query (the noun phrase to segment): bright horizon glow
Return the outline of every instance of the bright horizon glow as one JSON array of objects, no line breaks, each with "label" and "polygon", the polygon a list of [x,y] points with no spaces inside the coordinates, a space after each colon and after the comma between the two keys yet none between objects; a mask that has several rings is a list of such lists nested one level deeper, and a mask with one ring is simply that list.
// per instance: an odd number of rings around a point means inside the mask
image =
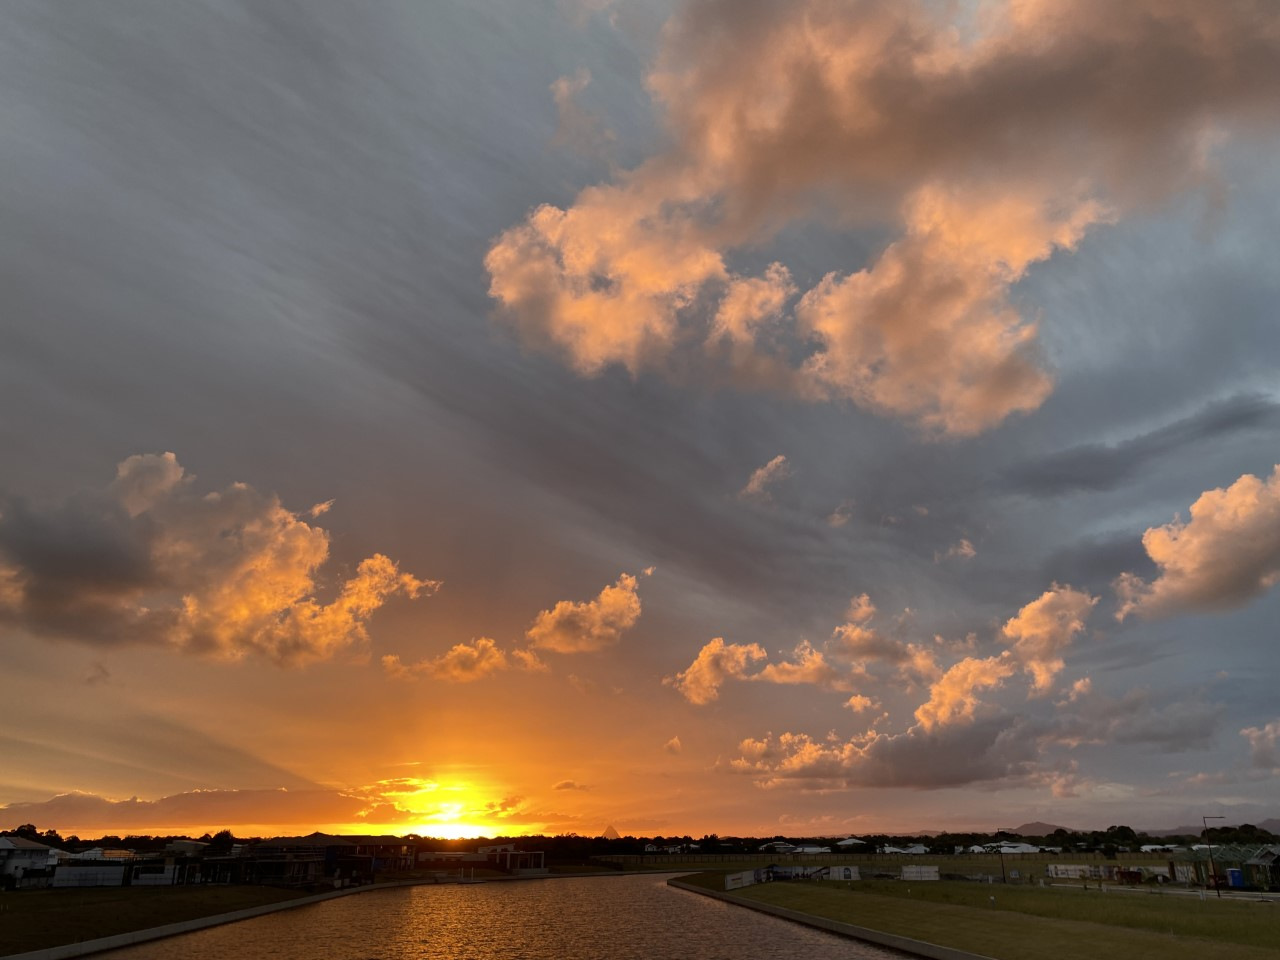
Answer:
[{"label": "bright horizon glow", "polygon": [[440,835],[825,836],[987,831],[999,823],[1176,830],[1210,813],[1257,825],[1280,817],[1280,660],[1280,271],[1280,3],[1056,0],[979,4],[818,0],[734,5],[696,0],[369,4],[355,30],[341,4],[317,3],[284,20],[259,4],[144,2],[147,30],[121,30],[115,4],[0,4],[0,72],[8,138],[0,200],[17,242],[4,247],[6,345],[0,356],[0,677],[0,830],[29,823],[64,835],[361,832]]}]

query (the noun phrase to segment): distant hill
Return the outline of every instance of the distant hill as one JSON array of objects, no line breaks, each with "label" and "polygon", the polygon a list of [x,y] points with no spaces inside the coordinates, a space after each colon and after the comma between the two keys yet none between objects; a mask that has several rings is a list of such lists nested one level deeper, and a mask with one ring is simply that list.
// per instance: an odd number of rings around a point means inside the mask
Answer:
[{"label": "distant hill", "polygon": [[[1203,832],[1203,823],[1169,829],[1155,829],[1145,831],[1152,837],[1162,837],[1182,835],[1199,837]],[[1280,835],[1280,819],[1270,818],[1254,823],[1257,827],[1270,833]],[[1236,821],[1232,822],[1220,821],[1211,825],[1215,827],[1224,826],[1236,826],[1245,821]]]},{"label": "distant hill", "polygon": [[1030,822],[1017,827],[1013,832],[1021,836],[1047,836],[1053,833],[1057,830],[1061,829],[1070,831],[1072,829],[1057,825],[1041,822]]}]

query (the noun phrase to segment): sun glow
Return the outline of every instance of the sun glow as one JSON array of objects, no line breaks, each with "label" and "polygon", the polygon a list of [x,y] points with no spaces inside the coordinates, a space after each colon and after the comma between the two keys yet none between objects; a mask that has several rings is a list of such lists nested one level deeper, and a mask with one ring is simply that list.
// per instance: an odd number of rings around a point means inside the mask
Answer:
[{"label": "sun glow", "polygon": [[401,778],[381,781],[363,789],[369,804],[361,832],[411,833],[444,839],[469,839],[527,832],[527,825],[518,826],[494,815],[494,811],[506,811],[510,801],[495,804],[488,798],[492,793],[479,785],[463,781],[448,782],[416,778]]}]

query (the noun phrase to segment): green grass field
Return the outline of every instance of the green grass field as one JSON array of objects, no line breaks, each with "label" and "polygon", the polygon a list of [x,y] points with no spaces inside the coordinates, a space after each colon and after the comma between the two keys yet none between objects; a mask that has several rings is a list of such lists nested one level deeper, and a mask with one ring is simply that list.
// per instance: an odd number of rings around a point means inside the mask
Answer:
[{"label": "green grass field", "polygon": [[181,886],[173,887],[125,887],[12,891],[0,893],[0,956],[88,940],[293,899],[304,894],[291,890],[257,886]]},{"label": "green grass field", "polygon": [[[1005,960],[1098,960],[1100,953],[1135,960],[1280,960],[1280,904],[1255,900],[1201,899],[1194,895],[1062,887],[1010,886],[955,882],[858,881],[851,883],[819,882],[779,882],[755,885],[733,892],[736,896]],[[722,891],[723,876],[717,873],[682,879]]]}]

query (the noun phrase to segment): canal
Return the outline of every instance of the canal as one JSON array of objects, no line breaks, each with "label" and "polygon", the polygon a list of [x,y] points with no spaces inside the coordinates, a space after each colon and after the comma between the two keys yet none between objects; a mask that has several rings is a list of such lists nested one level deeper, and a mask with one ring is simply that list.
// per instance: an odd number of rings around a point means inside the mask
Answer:
[{"label": "canal", "polygon": [[747,960],[775,958],[822,960],[892,960],[903,955],[666,886],[665,874],[549,879],[397,888],[358,894],[98,955],[106,960],[227,960],[424,960],[464,958],[518,960]]}]

